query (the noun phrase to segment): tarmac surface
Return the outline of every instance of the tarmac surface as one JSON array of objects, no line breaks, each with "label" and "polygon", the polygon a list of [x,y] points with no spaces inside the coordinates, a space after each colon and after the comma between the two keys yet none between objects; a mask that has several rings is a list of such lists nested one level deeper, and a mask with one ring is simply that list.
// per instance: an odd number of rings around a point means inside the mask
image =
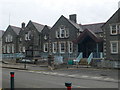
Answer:
[{"label": "tarmac surface", "polygon": [[118,75],[119,77],[119,70],[115,69],[100,69],[89,67],[88,68],[84,66],[85,67],[81,67],[81,66],[77,68],[78,67],[73,66],[69,66],[69,68],[66,67],[62,68],[64,67],[57,69],[55,69],[55,70],[51,68],[46,65],[40,65],[30,64],[26,64],[26,68],[25,69],[25,64],[21,63],[2,63],[0,67],[5,68],[11,69],[26,70],[29,72],[32,72],[45,74],[54,75],[63,76],[67,76],[73,78],[79,78],[88,79],[101,80],[105,81],[116,82],[116,84],[119,80]]}]

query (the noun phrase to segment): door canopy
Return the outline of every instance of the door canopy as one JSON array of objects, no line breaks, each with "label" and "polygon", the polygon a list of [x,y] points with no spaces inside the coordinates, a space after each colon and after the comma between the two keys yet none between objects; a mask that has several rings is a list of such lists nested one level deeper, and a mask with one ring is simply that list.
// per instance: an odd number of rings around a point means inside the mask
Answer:
[{"label": "door canopy", "polygon": [[103,42],[103,39],[99,37],[94,33],[90,30],[86,29],[81,33],[83,34],[80,34],[80,36],[78,38],[73,41],[73,42],[77,44],[82,42],[85,38],[89,36],[89,37],[97,43],[102,42]]}]

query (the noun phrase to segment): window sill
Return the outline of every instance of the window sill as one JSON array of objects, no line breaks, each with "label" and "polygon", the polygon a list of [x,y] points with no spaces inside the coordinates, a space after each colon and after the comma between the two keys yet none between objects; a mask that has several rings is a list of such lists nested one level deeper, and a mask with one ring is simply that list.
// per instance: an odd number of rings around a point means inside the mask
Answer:
[{"label": "window sill", "polygon": [[111,53],[111,55],[115,55],[119,53],[117,52],[115,53]]},{"label": "window sill", "polygon": [[110,34],[110,36],[117,36],[119,34]]}]

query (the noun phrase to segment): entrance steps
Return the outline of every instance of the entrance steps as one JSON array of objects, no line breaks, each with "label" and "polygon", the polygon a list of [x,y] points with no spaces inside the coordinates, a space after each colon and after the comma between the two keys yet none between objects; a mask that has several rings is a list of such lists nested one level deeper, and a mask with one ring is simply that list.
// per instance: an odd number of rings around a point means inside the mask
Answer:
[{"label": "entrance steps", "polygon": [[79,65],[88,65],[87,58],[82,58],[79,63]]}]

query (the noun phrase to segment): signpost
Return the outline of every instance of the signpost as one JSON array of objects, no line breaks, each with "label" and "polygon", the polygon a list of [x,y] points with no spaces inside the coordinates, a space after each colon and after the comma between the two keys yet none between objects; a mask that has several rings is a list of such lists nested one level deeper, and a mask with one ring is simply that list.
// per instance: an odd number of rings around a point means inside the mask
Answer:
[{"label": "signpost", "polygon": [[11,77],[10,82],[11,86],[11,90],[14,90],[14,72],[10,72],[10,76],[11,74],[10,79]]}]

